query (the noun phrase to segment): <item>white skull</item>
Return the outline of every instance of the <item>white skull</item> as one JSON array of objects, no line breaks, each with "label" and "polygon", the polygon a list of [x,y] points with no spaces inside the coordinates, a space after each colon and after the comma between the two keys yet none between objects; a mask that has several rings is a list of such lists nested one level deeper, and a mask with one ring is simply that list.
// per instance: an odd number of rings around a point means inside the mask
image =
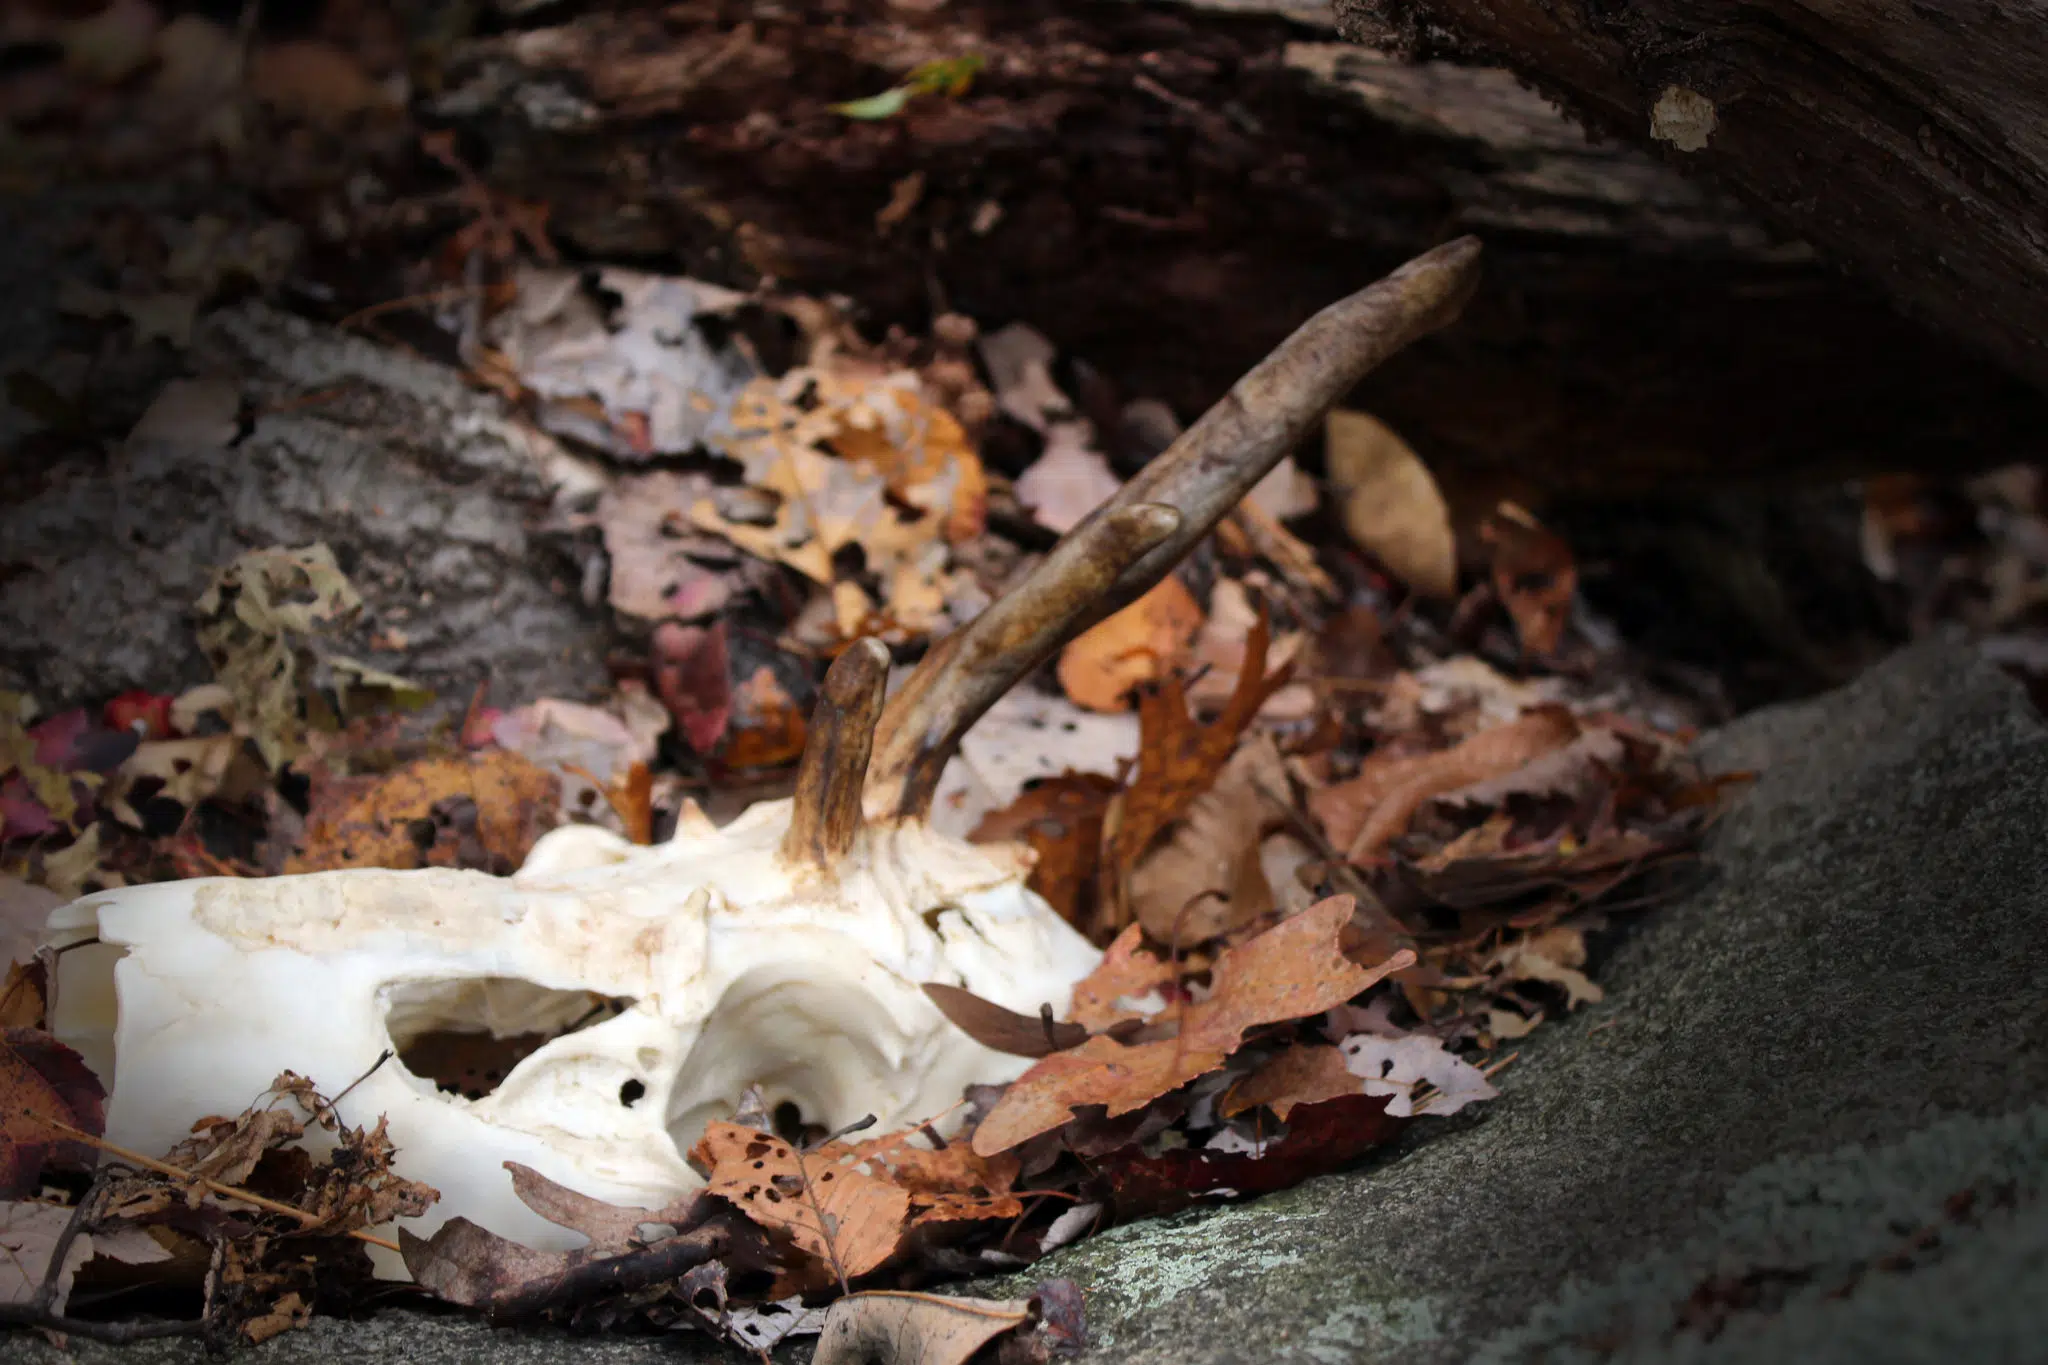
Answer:
[{"label": "white skull", "polygon": [[[828,870],[784,856],[790,801],[760,803],[721,830],[691,812],[668,844],[639,848],[591,826],[550,833],[513,878],[450,870],[350,870],[265,880],[217,878],[132,887],[80,899],[51,921],[53,944],[101,939],[60,956],[52,1028],[112,1084],[107,1138],[147,1153],[168,1150],[203,1115],[241,1113],[287,1068],[308,1076],[329,1096],[353,1085],[339,1108],[351,1124],[388,1116],[400,1173],[435,1187],[443,1197],[412,1229],[424,1235],[456,1213],[528,1245],[568,1247],[582,1239],[536,1216],[514,1196],[503,1162],[514,1159],[585,1195],[655,1208],[702,1184],[681,1153],[753,1083],[769,1104],[794,1103],[807,1121],[835,1128],[874,1113],[882,1131],[945,1115],[969,1083],[1010,1080],[1029,1062],[985,1049],[947,1022],[920,992],[920,982],[944,981],[1030,1014],[1045,1002],[1060,1010],[1100,954],[1023,885],[1024,864],[1013,850],[962,844],[917,821],[863,825],[848,853]],[[442,1030],[558,1035],[519,1061],[493,1092],[469,1101],[379,1055]],[[602,1020],[562,1032],[595,1011]]]}]

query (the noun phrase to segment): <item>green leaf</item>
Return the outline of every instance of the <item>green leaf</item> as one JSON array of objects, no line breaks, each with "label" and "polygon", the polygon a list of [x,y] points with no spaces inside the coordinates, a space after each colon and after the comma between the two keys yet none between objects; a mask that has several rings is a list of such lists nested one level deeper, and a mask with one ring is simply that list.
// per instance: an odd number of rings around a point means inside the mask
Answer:
[{"label": "green leaf", "polygon": [[832,111],[850,118],[865,120],[878,120],[892,117],[901,111],[914,91],[907,85],[893,88],[873,96],[829,106]]}]

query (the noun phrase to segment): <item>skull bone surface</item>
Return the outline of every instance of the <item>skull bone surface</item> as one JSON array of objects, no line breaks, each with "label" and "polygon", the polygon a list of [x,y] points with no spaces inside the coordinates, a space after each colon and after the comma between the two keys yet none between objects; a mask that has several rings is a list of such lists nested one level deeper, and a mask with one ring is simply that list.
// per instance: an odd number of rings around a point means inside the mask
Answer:
[{"label": "skull bone surface", "polygon": [[[423,1235],[456,1213],[529,1245],[570,1247],[583,1239],[535,1215],[514,1196],[503,1162],[514,1159],[575,1190],[617,1203],[655,1208],[702,1184],[681,1153],[753,1083],[771,1106],[792,1102],[807,1121],[836,1128],[874,1113],[883,1131],[945,1114],[970,1083],[1011,1080],[1028,1060],[989,1051],[949,1024],[922,995],[920,982],[944,981],[1024,1012],[1063,1007],[1100,954],[1022,884],[1026,867],[1014,850],[966,845],[917,821],[864,823],[830,868],[785,855],[791,801],[759,803],[722,830],[690,811],[667,844],[639,848],[595,827],[569,826],[544,837],[512,878],[452,870],[349,870],[267,880],[217,878],[133,887],[82,898],[51,921],[54,945],[101,940],[61,954],[52,1027],[112,1084],[108,1139],[150,1153],[169,1149],[203,1115],[240,1113],[286,1068],[308,1076],[329,1096],[350,1087],[340,1111],[351,1124],[387,1115],[401,1173],[439,1189],[443,1198],[412,1228]],[[444,1091],[403,1064],[415,1043],[448,1032],[553,1036],[514,1065],[493,1091],[473,1100]]]}]

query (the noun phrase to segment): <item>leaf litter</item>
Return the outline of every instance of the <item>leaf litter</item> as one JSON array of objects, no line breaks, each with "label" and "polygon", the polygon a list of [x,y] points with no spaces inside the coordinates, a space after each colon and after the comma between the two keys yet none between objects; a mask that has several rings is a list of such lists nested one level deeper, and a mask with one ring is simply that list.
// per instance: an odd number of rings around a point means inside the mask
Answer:
[{"label": "leaf litter", "polygon": [[[625,643],[607,696],[473,698],[461,719],[362,654],[362,602],[328,546],[260,546],[223,565],[193,611],[212,684],[48,716],[19,695],[0,706],[0,865],[12,962],[1,999],[0,1239],[23,1269],[0,1295],[5,1320],[118,1339],[141,1326],[253,1341],[397,1291],[372,1286],[368,1248],[389,1241],[425,1293],[502,1319],[545,1318],[585,1328],[707,1332],[750,1352],[821,1331],[820,1356],[954,1362],[998,1348],[1039,1360],[1085,1341],[1077,1290],[1053,1279],[1028,1300],[988,1304],[925,1293],[953,1276],[1017,1269],[1097,1228],[1198,1203],[1254,1196],[1357,1161],[1406,1128],[1492,1097],[1504,1043],[1599,996],[1590,944],[1610,919],[1663,895],[1732,785],[1704,779],[1686,756],[1682,706],[1646,687],[1588,614],[1567,540],[1512,503],[1463,525],[1421,454],[1367,413],[1332,413],[1320,443],[1270,475],[1185,565],[983,716],[940,783],[939,827],[1030,848],[1033,887],[1108,951],[1060,1018],[932,992],[960,1028],[1033,1064],[1009,1086],[971,1086],[957,1112],[893,1134],[780,1132],[742,1096],[691,1152],[708,1185],[669,1209],[618,1209],[512,1168],[523,1201],[590,1242],[572,1253],[533,1250],[457,1220],[423,1241],[385,1225],[431,1201],[371,1115],[348,1127],[334,1103],[287,1074],[244,1114],[208,1119],[171,1153],[115,1153],[100,1140],[101,1088],[81,1061],[42,1031],[47,1003],[32,938],[51,898],[133,881],[337,867],[513,867],[546,828],[588,822],[648,842],[690,809],[793,766],[815,677],[853,639],[879,635],[904,661],[975,614],[1121,482],[1114,424],[1061,390],[1054,346],[1021,321],[940,316],[927,336],[866,340],[824,301],[619,268],[564,268],[547,234],[547,207],[503,198],[436,140],[467,222],[421,274],[456,300],[429,305],[474,381],[502,391],[584,461],[547,521],[595,555],[584,598],[611,612]],[[49,29],[82,92],[68,115],[90,126],[99,90],[140,81],[163,107],[244,81],[251,97],[154,123],[150,138],[232,150],[268,136],[263,117],[326,132],[390,115],[384,71],[329,38],[255,42],[245,69],[221,26],[124,0],[83,26]],[[228,283],[274,290],[298,250],[286,223],[173,224],[165,265],[67,291],[80,319],[174,346]],[[228,443],[244,413],[231,383],[174,380],[130,439]],[[77,1317],[66,1296],[124,1262],[192,1305],[190,1319],[166,1325]],[[963,90],[970,67],[940,64],[842,112],[858,120]],[[1868,542],[1894,566],[1922,529],[1873,491]],[[794,358],[769,355],[748,339],[763,316],[799,337]],[[1999,623],[2030,610],[2024,574],[1997,601]],[[983,459],[993,432],[1033,452],[1019,465]]]}]

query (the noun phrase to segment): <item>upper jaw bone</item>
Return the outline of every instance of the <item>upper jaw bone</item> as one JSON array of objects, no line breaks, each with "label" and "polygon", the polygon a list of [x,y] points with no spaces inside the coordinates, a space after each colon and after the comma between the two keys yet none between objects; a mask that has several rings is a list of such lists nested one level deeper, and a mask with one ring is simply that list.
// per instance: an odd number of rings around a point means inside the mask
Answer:
[{"label": "upper jaw bone", "polygon": [[[1029,1060],[990,1051],[950,1025],[920,992],[923,981],[952,983],[1023,1014],[1064,1007],[1100,954],[1025,885],[1026,858],[942,836],[924,821],[941,770],[974,720],[1070,637],[1152,586],[1368,370],[1412,339],[1453,319],[1476,280],[1478,243],[1461,238],[1312,318],[1170,448],[1064,539],[1020,586],[935,648],[886,705],[887,650],[870,639],[851,644],[827,674],[793,799],[757,804],[721,830],[688,809],[668,843],[644,848],[584,826],[551,832],[511,878],[440,869],[325,872],[261,880],[207,879],[132,887],[85,897],[55,912],[45,935],[58,956],[49,1023],[111,1085],[107,1139],[151,1153],[176,1145],[199,1117],[245,1110],[287,1069],[309,1077],[353,1125],[387,1118],[400,1173],[438,1189],[442,1198],[410,1226],[422,1236],[457,1214],[531,1246],[568,1247],[581,1240],[518,1201],[503,1163],[515,1160],[580,1193],[626,1205],[660,1207],[703,1183],[681,1157],[708,1119],[726,1114],[747,1085],[833,1129],[873,1115],[885,1131],[947,1114],[968,1084],[1012,1080]],[[542,1040],[477,1100],[443,1092],[404,1062],[446,1031]]]}]

